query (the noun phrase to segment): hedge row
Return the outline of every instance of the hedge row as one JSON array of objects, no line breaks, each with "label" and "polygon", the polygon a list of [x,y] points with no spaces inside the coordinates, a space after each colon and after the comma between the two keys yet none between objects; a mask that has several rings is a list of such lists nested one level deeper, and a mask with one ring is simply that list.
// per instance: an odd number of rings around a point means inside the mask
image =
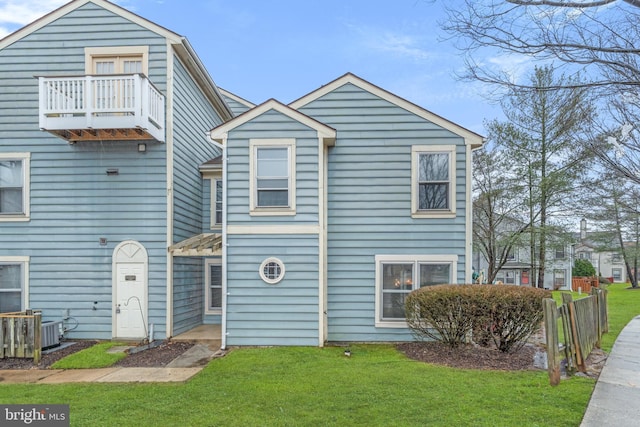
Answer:
[{"label": "hedge row", "polygon": [[407,297],[405,309],[409,327],[418,338],[438,340],[454,347],[471,339],[478,344],[487,346],[492,344],[502,352],[515,351],[525,344],[530,335],[538,330],[543,319],[542,298],[551,298],[551,291],[542,289],[509,285],[439,285],[422,288],[414,291]]}]

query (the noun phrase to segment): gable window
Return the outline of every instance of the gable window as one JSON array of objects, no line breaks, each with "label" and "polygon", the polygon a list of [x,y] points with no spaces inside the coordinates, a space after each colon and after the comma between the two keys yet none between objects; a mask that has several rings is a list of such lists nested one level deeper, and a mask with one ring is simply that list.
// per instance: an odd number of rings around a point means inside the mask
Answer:
[{"label": "gable window", "polygon": [[222,267],[220,259],[207,259],[205,263],[206,265],[205,280],[207,289],[206,290],[206,311],[209,313],[220,313],[222,309]]},{"label": "gable window", "polygon": [[250,147],[251,152],[250,161],[250,169],[251,173],[250,184],[250,214],[255,215],[295,215],[295,139],[280,139],[274,140],[266,139],[264,140],[250,140]]},{"label": "gable window", "polygon": [[114,74],[148,74],[148,58],[149,50],[148,46],[117,46],[113,47],[103,47],[85,48],[85,70],[87,74],[95,74],[99,75]]},{"label": "gable window", "polygon": [[437,146],[412,146],[412,217],[416,218],[423,217],[450,217],[455,216],[455,146]]},{"label": "gable window", "polygon": [[0,313],[9,312],[23,311],[25,307],[28,277],[28,257],[0,257]]},{"label": "gable window", "polygon": [[375,325],[381,327],[406,327],[404,306],[407,295],[414,290],[426,286],[454,283],[454,275],[456,270],[457,256],[449,255],[436,256],[418,255],[399,256],[393,255],[380,255],[375,257],[376,269],[376,314]]},{"label": "gable window", "polygon": [[20,221],[29,219],[29,189],[30,167],[30,157],[29,153],[0,153],[0,221]]}]

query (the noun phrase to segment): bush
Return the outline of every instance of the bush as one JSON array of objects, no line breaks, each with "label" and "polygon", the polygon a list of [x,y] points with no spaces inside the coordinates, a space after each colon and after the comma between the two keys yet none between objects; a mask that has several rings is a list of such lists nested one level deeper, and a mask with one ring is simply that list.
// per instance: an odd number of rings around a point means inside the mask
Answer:
[{"label": "bush", "polygon": [[430,287],[425,287],[412,292],[407,298],[406,304],[407,322],[413,333],[420,339],[429,338],[444,342],[454,348],[471,336],[477,344],[486,345],[493,344],[499,351],[510,352],[521,348],[532,333],[538,330],[543,317],[542,298],[551,298],[551,291],[542,289],[509,285],[442,285]]},{"label": "bush", "polygon": [[596,275],[595,269],[589,260],[583,259],[576,259],[574,264],[574,268],[572,273],[573,277],[592,277]]}]

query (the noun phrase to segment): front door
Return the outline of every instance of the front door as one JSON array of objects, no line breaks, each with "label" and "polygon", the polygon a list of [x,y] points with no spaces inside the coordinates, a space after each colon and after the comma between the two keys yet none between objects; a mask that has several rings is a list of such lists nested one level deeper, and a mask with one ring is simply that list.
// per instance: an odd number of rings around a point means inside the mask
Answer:
[{"label": "front door", "polygon": [[134,339],[144,339],[147,335],[148,312],[147,305],[147,282],[148,260],[146,250],[138,242],[129,241],[121,243],[114,251],[113,260],[113,271],[114,275],[113,286],[113,329],[112,334],[115,338]]},{"label": "front door", "polygon": [[122,263],[117,265],[116,333],[117,338],[142,338],[146,336],[145,324],[146,312],[144,293],[144,285],[145,281],[144,272],[144,264],[138,263],[126,264]]}]

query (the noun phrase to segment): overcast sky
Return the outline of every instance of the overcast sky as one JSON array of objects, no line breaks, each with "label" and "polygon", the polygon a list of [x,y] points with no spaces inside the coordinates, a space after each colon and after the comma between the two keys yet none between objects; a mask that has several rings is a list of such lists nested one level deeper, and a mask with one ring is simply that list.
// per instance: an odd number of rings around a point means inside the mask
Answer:
[{"label": "overcast sky", "polygon": [[[288,103],[348,72],[352,73],[469,129],[484,135],[483,121],[500,115],[500,110],[483,99],[481,91],[489,89],[478,84],[460,82],[453,78],[462,61],[450,42],[442,42],[443,34],[436,23],[444,17],[438,2],[426,0],[275,0],[121,0],[116,3],[145,18],[187,37],[218,85],[256,104],[271,98]],[[63,0],[0,0],[0,38],[68,2]],[[487,61],[500,61],[496,57]]]}]

